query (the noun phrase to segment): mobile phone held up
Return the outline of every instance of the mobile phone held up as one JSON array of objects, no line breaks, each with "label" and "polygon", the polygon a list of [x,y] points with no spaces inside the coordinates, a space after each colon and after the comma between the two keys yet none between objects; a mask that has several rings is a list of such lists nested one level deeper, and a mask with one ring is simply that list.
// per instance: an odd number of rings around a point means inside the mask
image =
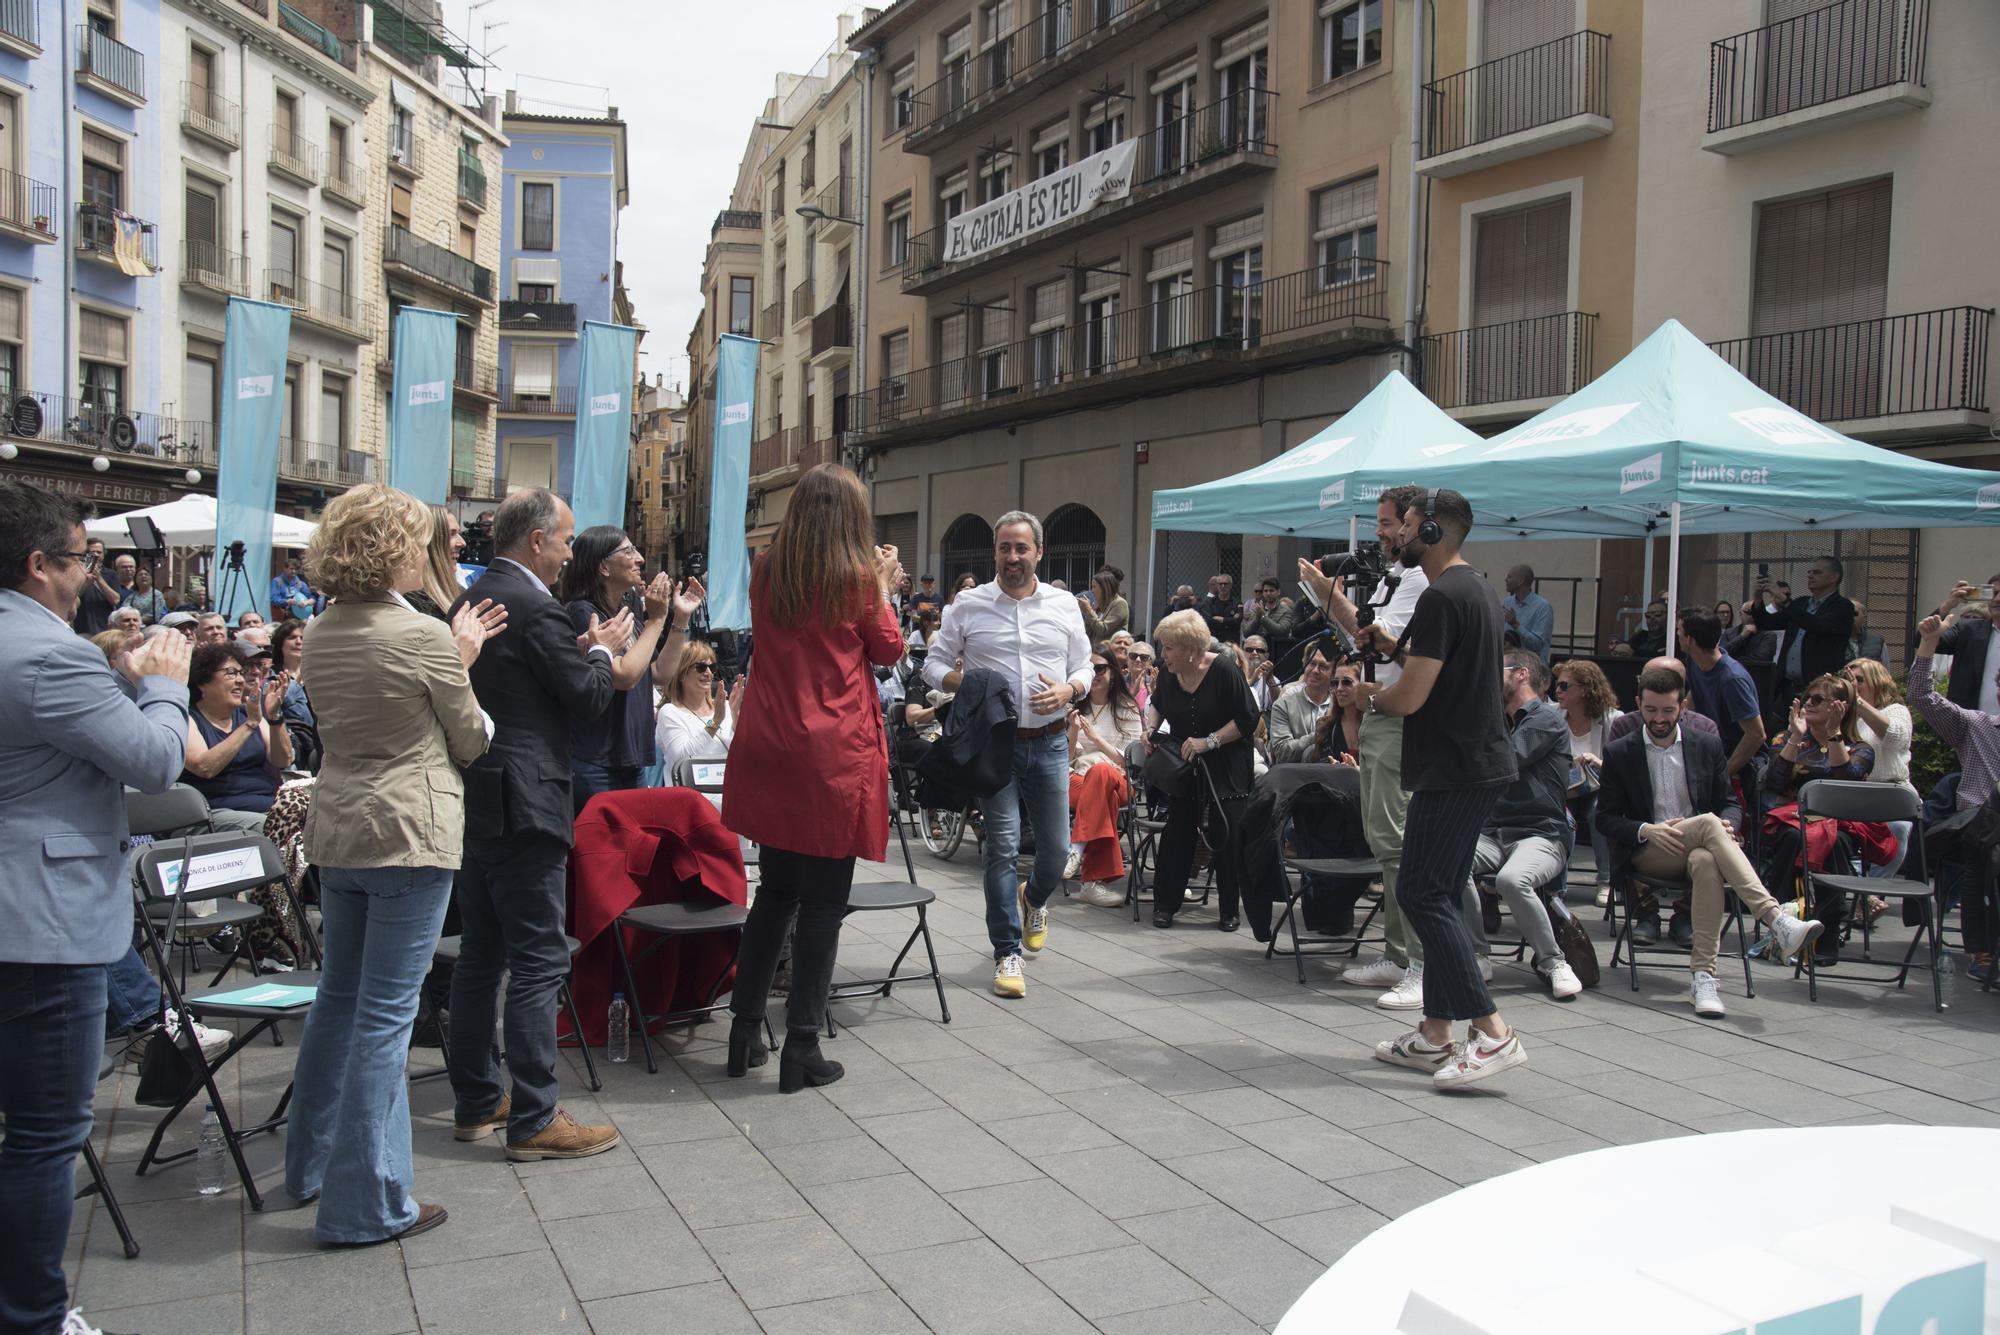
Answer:
[{"label": "mobile phone held up", "polygon": [[1757,567],[1757,574],[1760,579],[1768,578],[1770,573],[1770,568],[1768,563],[1760,562]]}]

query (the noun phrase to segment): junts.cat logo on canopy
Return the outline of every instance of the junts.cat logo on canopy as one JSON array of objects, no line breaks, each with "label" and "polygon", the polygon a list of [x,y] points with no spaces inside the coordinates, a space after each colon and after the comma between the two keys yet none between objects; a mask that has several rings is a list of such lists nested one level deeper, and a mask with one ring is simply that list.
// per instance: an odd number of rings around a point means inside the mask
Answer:
[{"label": "junts.cat logo on canopy", "polygon": [[1620,495],[1655,484],[1661,480],[1663,467],[1663,454],[1658,452],[1622,467],[1620,481]]}]

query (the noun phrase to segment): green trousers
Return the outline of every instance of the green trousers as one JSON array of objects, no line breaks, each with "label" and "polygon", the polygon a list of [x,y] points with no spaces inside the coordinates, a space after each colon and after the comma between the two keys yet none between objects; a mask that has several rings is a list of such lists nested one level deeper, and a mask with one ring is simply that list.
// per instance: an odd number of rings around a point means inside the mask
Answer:
[{"label": "green trousers", "polygon": [[1423,948],[1415,933],[1406,924],[1396,897],[1396,881],[1401,858],[1409,796],[1401,784],[1403,719],[1374,713],[1363,718],[1360,736],[1359,772],[1363,833],[1372,855],[1382,864],[1383,906],[1387,958],[1403,967],[1422,963]]}]

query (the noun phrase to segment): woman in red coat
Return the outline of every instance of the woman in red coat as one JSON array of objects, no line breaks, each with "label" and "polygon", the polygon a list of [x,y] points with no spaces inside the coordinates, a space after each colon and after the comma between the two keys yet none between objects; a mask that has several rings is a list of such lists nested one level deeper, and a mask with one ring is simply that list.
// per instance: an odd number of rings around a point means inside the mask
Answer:
[{"label": "woman in red coat", "polygon": [[889,597],[903,575],[896,548],[871,546],[872,522],[867,496],[855,473],[821,464],[800,479],[768,552],[757,562],[751,586],[754,663],[726,770],[722,822],[761,847],[761,881],[742,934],[732,1006],[727,1072],[736,1077],[767,1060],[759,1035],[782,942],[797,913],[780,1081],[783,1093],[838,1080],[843,1068],[821,1055],[818,1042],[856,857],[884,858],[889,820],[887,758],[881,708],[872,666],[894,664],[904,650]]}]

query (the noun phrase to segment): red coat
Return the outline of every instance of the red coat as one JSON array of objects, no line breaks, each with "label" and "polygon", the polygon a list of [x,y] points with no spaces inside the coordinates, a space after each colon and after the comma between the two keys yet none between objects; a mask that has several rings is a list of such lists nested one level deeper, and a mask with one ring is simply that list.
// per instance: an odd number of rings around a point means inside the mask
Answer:
[{"label": "red coat", "polygon": [[892,610],[884,599],[872,614],[829,629],[813,626],[790,629],[773,624],[765,610],[761,577],[752,580],[753,666],[728,757],[722,811],[723,824],[755,843],[820,857],[882,860],[886,855],[889,814],[887,755],[880,698],[871,666],[897,663],[904,648]]}]

